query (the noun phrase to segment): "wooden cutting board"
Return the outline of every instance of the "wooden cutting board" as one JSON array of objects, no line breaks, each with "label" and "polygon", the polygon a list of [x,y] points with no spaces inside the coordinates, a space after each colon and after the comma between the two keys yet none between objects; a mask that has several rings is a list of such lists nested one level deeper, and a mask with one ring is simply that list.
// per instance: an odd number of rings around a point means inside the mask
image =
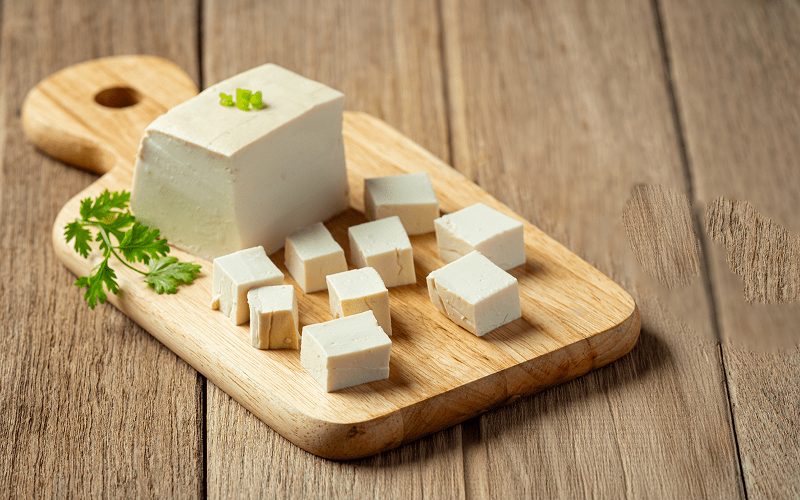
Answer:
[{"label": "wooden cutting board", "polygon": [[[390,289],[393,335],[389,379],[326,394],[300,366],[299,351],[260,351],[249,346],[249,325],[234,327],[222,313],[209,308],[212,265],[174,248],[171,255],[203,264],[202,274],[193,285],[181,287],[176,295],[155,295],[134,272],[115,264],[123,297],[111,295],[109,301],[272,428],[303,449],[326,458],[345,459],[366,456],[401,445],[537,391],[574,378],[618,359],[632,349],[640,332],[640,315],[632,297],[614,282],[535,227],[525,221],[527,263],[510,271],[519,281],[523,317],[479,339],[459,327],[438,311],[428,298],[425,277],[440,265],[434,233],[411,237],[418,283]],[[166,60],[144,56],[126,56],[96,60],[70,67],[47,78],[30,91],[23,106],[23,124],[30,141],[51,156],[104,175],[66,204],[53,225],[53,244],[61,260],[74,274],[87,275],[98,258],[82,259],[64,240],[63,227],[78,216],[80,200],[108,190],[130,190],[135,155],[144,129],[154,118],[198,93],[193,83],[181,69]],[[445,214],[480,201],[518,219],[522,219],[462,175],[382,121],[362,113],[345,112],[343,129],[352,209],[325,223],[349,256],[347,226],[363,222],[363,178],[427,170]],[[297,287],[301,326],[332,319],[326,291],[306,295]],[[270,257],[286,273],[286,283],[296,284],[284,268],[282,249]]]}]

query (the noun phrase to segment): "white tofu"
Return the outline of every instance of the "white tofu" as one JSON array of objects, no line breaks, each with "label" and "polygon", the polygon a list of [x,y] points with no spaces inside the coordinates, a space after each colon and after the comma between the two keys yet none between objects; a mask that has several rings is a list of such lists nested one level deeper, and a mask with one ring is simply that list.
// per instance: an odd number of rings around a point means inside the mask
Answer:
[{"label": "white tofu", "polygon": [[399,217],[408,235],[417,235],[434,231],[433,220],[439,217],[439,203],[428,175],[425,171],[420,173],[404,174],[365,179],[364,192],[364,199],[366,215],[369,220],[377,220],[395,215]]},{"label": "white tofu", "polygon": [[212,297],[212,308],[218,309],[232,320],[233,325],[239,325],[247,322],[249,315],[249,309],[247,299],[247,293],[250,289],[263,286],[282,285],[284,276],[266,254],[261,246],[236,252],[214,259],[213,264]]},{"label": "white tofu", "polygon": [[331,312],[335,318],[350,316],[367,311],[372,311],[378,323],[387,335],[392,336],[389,296],[388,291],[376,270],[371,267],[365,267],[327,276],[327,286],[329,295]]},{"label": "white tofu", "polygon": [[279,286],[267,286],[250,289],[247,294],[247,299],[250,309],[250,325],[252,346],[259,349],[299,349],[298,320],[298,310],[294,286],[288,285],[281,285]]},{"label": "white tofu", "polygon": [[305,293],[310,293],[326,289],[326,275],[347,271],[347,264],[344,252],[340,245],[335,241],[325,226],[320,222],[299,230],[286,237],[285,254],[285,264],[287,269]]},{"label": "white tofu", "polygon": [[360,384],[388,378],[391,347],[391,341],[377,322],[374,315],[370,310],[359,314],[304,327],[301,348],[301,364],[325,391],[329,392]]},{"label": "white tofu", "polygon": [[[141,141],[134,170],[131,206],[138,219],[151,227],[158,227],[170,243],[209,260],[241,249],[261,245],[270,254],[282,247],[287,235],[298,229],[329,218],[347,208],[349,203],[342,133],[343,94],[324,85],[305,78],[273,64],[268,64],[247,71],[210,87],[194,98],[171,109],[148,126]],[[220,105],[220,93],[235,95],[237,87],[261,92],[266,109],[246,111]]]},{"label": "white tofu", "polygon": [[411,243],[398,216],[391,217],[348,227],[351,261],[355,267],[374,267],[382,279],[386,287],[392,287],[415,283],[416,281]]},{"label": "white tofu", "polygon": [[439,257],[446,262],[451,262],[476,250],[504,270],[510,269],[526,262],[523,225],[522,223],[481,203],[479,203],[453,213],[442,216],[434,221]]},{"label": "white tofu", "polygon": [[431,299],[438,309],[460,326],[480,337],[497,328],[521,317],[521,310],[518,283],[514,277],[500,268],[478,252],[473,252],[430,273],[427,278],[428,291]]}]

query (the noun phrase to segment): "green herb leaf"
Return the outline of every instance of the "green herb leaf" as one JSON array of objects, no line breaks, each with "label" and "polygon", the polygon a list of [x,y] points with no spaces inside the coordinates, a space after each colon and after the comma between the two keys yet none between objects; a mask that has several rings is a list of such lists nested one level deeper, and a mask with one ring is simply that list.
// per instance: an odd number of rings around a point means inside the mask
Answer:
[{"label": "green herb leaf", "polygon": [[116,275],[114,271],[108,264],[108,258],[105,258],[90,276],[86,277],[81,277],[76,281],[74,285],[80,288],[89,287],[84,296],[84,299],[92,310],[94,309],[97,303],[104,304],[106,300],[107,296],[103,288],[104,284],[111,293],[119,294],[118,285],[116,281]]},{"label": "green herb leaf", "polygon": [[122,240],[119,244],[118,248],[128,262],[141,262],[147,264],[151,258],[154,259],[169,253],[169,247],[166,239],[161,239],[159,230],[155,229],[151,230],[146,226],[136,221],[131,228],[125,234]]},{"label": "green herb leaf", "polygon": [[88,258],[89,253],[91,250],[89,243],[92,239],[92,236],[89,230],[82,226],[78,220],[66,224],[64,234],[68,244],[74,237],[75,241],[74,246],[75,251],[85,258]]},{"label": "green herb leaf", "polygon": [[130,200],[130,193],[126,191],[116,192],[110,192],[106,190],[93,201],[89,198],[82,200],[80,212],[81,218],[87,221],[91,219],[94,219],[100,222],[104,222],[106,218],[112,215],[112,210],[116,209],[123,210],[127,207]]},{"label": "green herb leaf", "polygon": [[[103,255],[103,261],[86,277],[79,277],[74,285],[89,288],[83,297],[92,310],[99,303],[105,303],[107,296],[105,290],[115,294],[120,294],[115,272],[109,265],[111,255],[117,257],[126,267],[145,276],[145,281],[159,293],[175,293],[177,286],[194,280],[201,266],[191,263],[178,263],[175,257],[166,257],[170,250],[166,239],[160,238],[160,232],[136,221],[128,209],[130,193],[126,191],[112,192],[106,190],[95,199],[88,198],[81,201],[80,218],[66,225],[64,233],[67,243],[74,239],[74,249],[86,259],[91,251],[92,229],[98,231],[95,238]],[[142,271],[130,265],[139,262],[150,265],[150,272]],[[115,247],[111,237],[117,239]]]},{"label": "green herb leaf", "polygon": [[178,262],[176,257],[163,257],[150,263],[150,270],[147,274],[146,282],[159,294],[165,293],[170,294],[176,293],[178,285],[191,283],[195,279],[200,270],[201,266],[191,263],[182,263]]}]

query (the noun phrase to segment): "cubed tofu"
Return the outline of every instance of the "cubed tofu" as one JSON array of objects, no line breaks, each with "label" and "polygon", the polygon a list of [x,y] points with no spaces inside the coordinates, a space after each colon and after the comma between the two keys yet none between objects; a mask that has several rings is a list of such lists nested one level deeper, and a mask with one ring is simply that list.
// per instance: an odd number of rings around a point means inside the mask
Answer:
[{"label": "cubed tofu", "polygon": [[329,392],[365,383],[388,378],[391,347],[391,340],[379,325],[371,310],[359,314],[304,327],[301,348],[301,365],[325,391]]},{"label": "cubed tofu", "polygon": [[317,223],[293,233],[286,238],[285,254],[285,264],[287,269],[305,293],[311,293],[326,289],[326,276],[346,271],[347,265],[344,252],[340,245],[335,241],[325,226],[321,223]]},{"label": "cubed tofu", "polygon": [[522,223],[481,203],[479,203],[453,213],[442,216],[434,221],[439,257],[446,262],[451,262],[476,250],[504,270],[510,269],[526,262],[523,225]]},{"label": "cubed tofu", "polygon": [[439,310],[461,327],[480,337],[497,328],[521,317],[521,309],[518,283],[516,279],[476,251],[430,273],[427,278],[427,285],[430,298]]},{"label": "cubed tofu", "polygon": [[214,259],[213,264],[212,297],[212,308],[218,309],[228,317],[235,326],[248,322],[249,310],[247,299],[247,292],[253,288],[271,285],[282,285],[284,276],[267,255],[263,247],[259,246],[243,250]]},{"label": "cubed tofu", "polygon": [[247,295],[250,311],[250,325],[252,346],[259,349],[299,349],[297,300],[294,287],[290,285],[256,287],[248,291]]},{"label": "cubed tofu", "polygon": [[392,336],[389,296],[388,291],[376,270],[371,267],[365,267],[327,276],[327,286],[329,295],[331,312],[335,318],[350,316],[371,310],[375,316],[378,323],[387,335]]},{"label": "cubed tofu", "polygon": [[[261,245],[270,254],[282,247],[287,235],[298,229],[329,218],[346,209],[349,201],[342,132],[344,94],[273,64],[265,64],[208,87],[197,96],[171,109],[148,125],[141,141],[135,164],[130,205],[138,219],[151,227],[158,227],[171,243],[200,257],[211,259],[242,249]],[[220,92],[236,96],[237,88],[260,91],[266,108],[248,111],[220,105]]]},{"label": "cubed tofu", "polygon": [[415,283],[416,279],[411,243],[398,216],[387,218],[352,226],[348,230],[351,260],[353,265],[360,268],[367,267],[375,268],[387,288]]},{"label": "cubed tofu", "polygon": [[439,217],[439,203],[428,175],[425,171],[419,173],[403,174],[365,179],[364,190],[364,200],[366,215],[369,220],[375,220],[393,216],[399,217],[408,235],[417,235],[434,231],[433,220]]}]

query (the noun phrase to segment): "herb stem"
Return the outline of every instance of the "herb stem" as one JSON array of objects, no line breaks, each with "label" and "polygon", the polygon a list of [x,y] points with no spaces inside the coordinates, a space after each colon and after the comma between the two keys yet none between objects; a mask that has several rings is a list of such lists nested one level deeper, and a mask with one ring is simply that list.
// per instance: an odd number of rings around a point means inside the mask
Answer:
[{"label": "herb stem", "polygon": [[[138,273],[146,276],[146,273],[130,265],[122,258],[118,255],[111,243],[107,233],[104,228],[96,226],[107,246],[108,251],[114,255],[121,263],[130,269]],[[108,259],[108,253],[104,256]]]}]

